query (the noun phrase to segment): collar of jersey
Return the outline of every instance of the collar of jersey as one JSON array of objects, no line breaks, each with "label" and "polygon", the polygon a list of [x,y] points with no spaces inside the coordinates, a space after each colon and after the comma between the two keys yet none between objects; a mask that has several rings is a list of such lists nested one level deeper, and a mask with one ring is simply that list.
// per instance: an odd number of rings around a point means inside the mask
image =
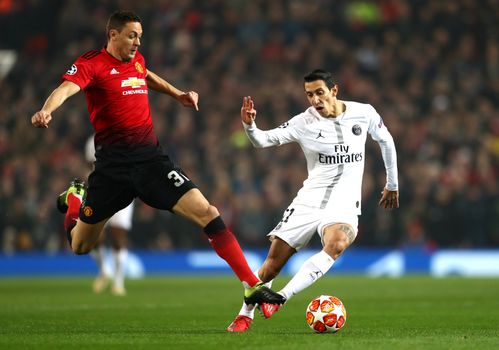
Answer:
[{"label": "collar of jersey", "polygon": [[344,116],[346,112],[346,111],[334,118],[328,118],[321,116],[319,112],[313,107],[310,107],[310,113],[311,113],[320,120],[326,120],[337,121],[341,120]]},{"label": "collar of jersey", "polygon": [[135,63],[135,62],[137,59],[137,53],[135,56],[132,60],[128,62],[124,62],[119,60],[110,54],[107,50],[107,46],[104,46],[101,51],[102,52],[107,56],[104,57],[107,57],[111,62],[112,63],[116,65],[125,65]]}]

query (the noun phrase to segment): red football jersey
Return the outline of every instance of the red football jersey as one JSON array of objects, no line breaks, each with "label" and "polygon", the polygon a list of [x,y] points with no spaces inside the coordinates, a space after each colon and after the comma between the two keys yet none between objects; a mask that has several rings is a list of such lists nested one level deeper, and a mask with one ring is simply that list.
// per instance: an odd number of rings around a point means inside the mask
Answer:
[{"label": "red football jersey", "polygon": [[156,145],[157,141],[151,116],[146,79],[147,72],[144,58],[138,51],[131,62],[122,62],[112,56],[104,48],[99,51],[91,51],[80,56],[68,71],[61,77],[78,85],[85,92],[91,122],[96,132],[95,141],[96,145],[123,145],[127,146]]}]

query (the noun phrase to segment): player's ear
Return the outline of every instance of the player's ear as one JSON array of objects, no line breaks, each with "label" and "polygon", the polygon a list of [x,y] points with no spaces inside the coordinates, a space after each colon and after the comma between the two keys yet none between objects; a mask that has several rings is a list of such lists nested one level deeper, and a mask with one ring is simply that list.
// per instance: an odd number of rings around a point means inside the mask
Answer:
[{"label": "player's ear", "polygon": [[108,39],[111,40],[115,38],[119,35],[119,32],[115,29],[110,29],[108,33]]},{"label": "player's ear", "polygon": [[332,95],[335,96],[337,95],[338,91],[338,85],[336,84],[335,83],[331,89]]}]

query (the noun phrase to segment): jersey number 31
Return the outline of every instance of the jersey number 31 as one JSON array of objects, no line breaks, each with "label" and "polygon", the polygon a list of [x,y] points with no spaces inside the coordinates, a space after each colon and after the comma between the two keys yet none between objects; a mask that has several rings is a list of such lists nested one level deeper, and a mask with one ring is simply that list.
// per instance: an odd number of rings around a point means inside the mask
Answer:
[{"label": "jersey number 31", "polygon": [[186,180],[189,181],[191,181],[185,175],[174,170],[171,170],[167,175],[168,178],[174,181],[174,185],[177,187],[180,187]]}]

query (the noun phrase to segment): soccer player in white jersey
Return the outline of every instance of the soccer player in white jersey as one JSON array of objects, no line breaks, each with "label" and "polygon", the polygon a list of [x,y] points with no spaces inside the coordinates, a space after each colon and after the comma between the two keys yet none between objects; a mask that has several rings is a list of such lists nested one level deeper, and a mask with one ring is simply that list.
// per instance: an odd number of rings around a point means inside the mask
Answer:
[{"label": "soccer player in white jersey", "polygon": [[[110,271],[105,262],[105,258],[104,235],[101,235],[101,240],[96,247],[92,250],[91,254],[97,265],[98,269],[98,273],[93,283],[93,291],[96,293],[102,293],[111,283],[111,293],[117,296],[122,296],[126,295],[125,282],[125,267],[128,255],[127,244],[127,234],[131,230],[134,206],[134,202],[131,202],[128,206],[117,212],[113,215],[105,225],[104,230],[109,236],[112,249],[111,251],[113,267]],[[94,137],[92,135],[88,140],[85,146],[85,158],[90,165],[96,161],[95,154]]]},{"label": "soccer player in white jersey", "polygon": [[[324,249],[308,259],[283,289],[278,292],[287,300],[309,286],[326,273],[333,265],[335,261],[354,240],[357,234],[358,217],[361,213],[361,192],[364,167],[366,138],[368,133],[379,144],[386,171],[386,185],[382,191],[379,205],[386,209],[399,208],[397,159],[394,142],[381,117],[371,105],[337,99],[338,88],[329,72],[322,70],[315,70],[304,78],[304,89],[311,107],[291,119],[277,128],[267,131],[259,130],[255,122],[256,112],[251,96],[244,97],[241,112],[241,117],[245,131],[252,144],[258,148],[283,145],[287,143],[296,142],[300,145],[306,157],[308,177],[292,202],[285,211],[282,219],[269,234],[271,245],[266,259],[256,273],[261,280],[269,284],[275,278],[292,255],[307,245],[314,234],[318,233]],[[251,325],[254,314],[254,305],[243,305],[238,315],[228,328],[228,332],[246,332]],[[262,303],[258,307],[265,318],[272,316],[281,306]]]}]

